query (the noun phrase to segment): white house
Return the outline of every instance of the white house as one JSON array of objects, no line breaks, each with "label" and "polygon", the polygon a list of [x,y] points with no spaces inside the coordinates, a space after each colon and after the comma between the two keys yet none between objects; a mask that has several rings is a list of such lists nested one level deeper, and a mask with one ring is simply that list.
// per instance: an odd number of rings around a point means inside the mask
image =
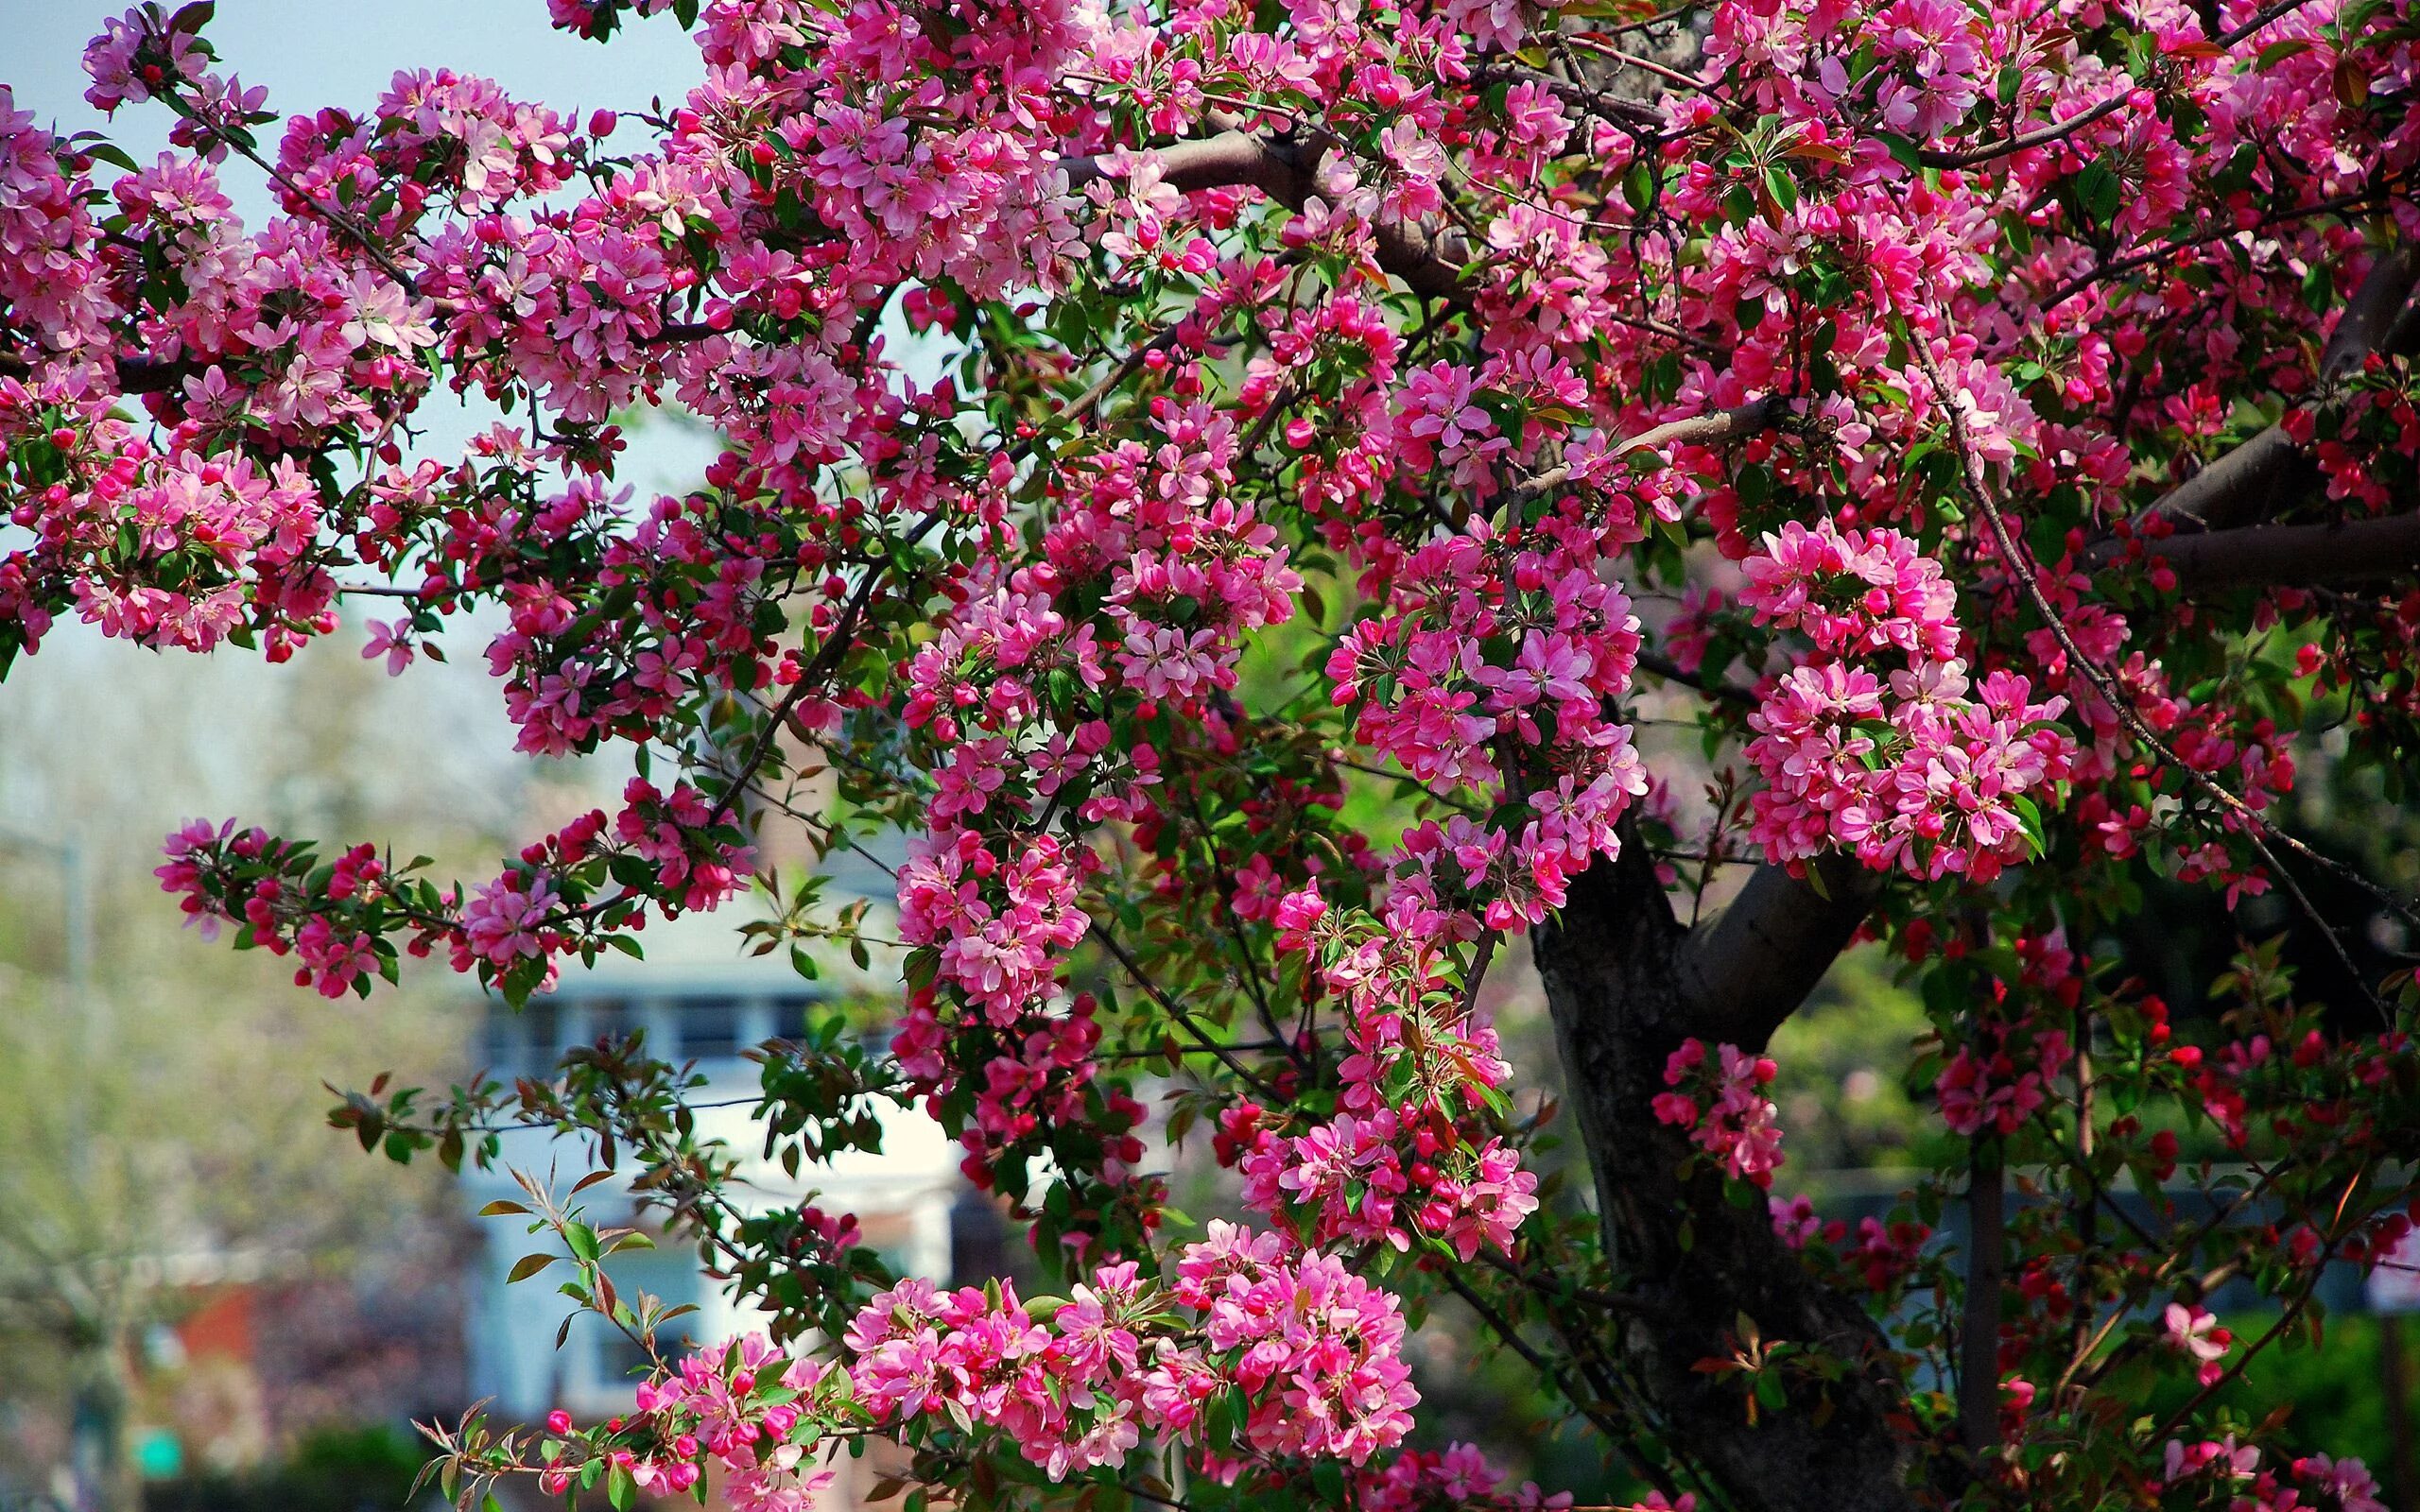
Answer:
[{"label": "white house", "polygon": [[[486,1057],[492,1075],[544,1074],[563,1051],[609,1033],[644,1027],[648,1052],[676,1065],[694,1057],[711,1085],[690,1095],[698,1112],[700,1135],[722,1138],[744,1163],[729,1195],[747,1211],[763,1211],[814,1198],[825,1210],[858,1213],[863,1235],[903,1272],[943,1280],[951,1269],[953,1215],[987,1217],[959,1169],[959,1149],[928,1118],[886,1107],[881,1154],[848,1153],[827,1167],[804,1167],[795,1180],[762,1157],[762,1134],[749,1117],[759,1069],[740,1053],[767,1040],[797,1033],[820,989],[792,971],[782,954],[735,960],[732,920],[702,919],[692,928],[649,930],[646,963],[614,957],[585,972],[568,971],[555,992],[532,1000],[518,1016],[496,1003],[487,1022]],[[573,1304],[555,1289],[565,1273],[555,1267],[512,1286],[505,1279],[517,1259],[548,1245],[549,1236],[526,1233],[527,1219],[476,1217],[484,1240],[468,1313],[470,1386],[500,1420],[530,1422],[559,1405],[584,1418],[607,1415],[631,1405],[637,1346],[592,1316],[579,1319],[558,1352],[555,1333]],[[695,1250],[667,1239],[658,1250],[626,1250],[608,1266],[618,1285],[700,1307],[670,1327],[701,1344],[750,1331],[757,1322],[700,1273]],[[493,1170],[465,1173],[462,1196],[472,1213],[495,1197],[520,1195],[510,1171],[528,1172],[564,1193],[590,1169],[585,1143],[525,1129],[507,1134]],[[610,1180],[590,1188],[577,1198],[599,1225],[630,1223],[629,1187]]]}]

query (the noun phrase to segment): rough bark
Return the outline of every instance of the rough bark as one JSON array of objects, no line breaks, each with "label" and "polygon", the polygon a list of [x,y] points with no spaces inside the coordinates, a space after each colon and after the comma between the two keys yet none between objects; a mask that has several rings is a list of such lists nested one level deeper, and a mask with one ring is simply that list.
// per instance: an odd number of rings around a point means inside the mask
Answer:
[{"label": "rough bark", "polygon": [[[1156,149],[1164,182],[1183,192],[1217,187],[1251,186],[1299,212],[1314,195],[1321,149],[1308,142],[1268,137],[1238,129],[1228,129],[1210,137],[1183,141]],[[1433,232],[1416,225],[1392,221],[1374,230],[1377,263],[1416,294],[1458,303],[1467,302],[1471,291],[1461,284],[1467,253],[1461,236],[1449,231]],[[1068,159],[1063,164],[1071,188],[1080,189],[1107,175],[1101,159]]]},{"label": "rough bark", "polygon": [[[1898,1512],[1917,1505],[1907,1483],[1910,1453],[1893,1425],[1904,1406],[1895,1388],[1872,1363],[1883,1338],[1859,1303],[1817,1282],[1775,1237],[1763,1205],[1734,1207],[1712,1173],[1678,1174],[1690,1149],[1684,1132],[1657,1123],[1651,1109],[1668,1055],[1690,1035],[1759,1048],[1850,938],[1872,894],[1846,886],[1819,889],[1769,868],[1727,913],[1693,934],[1676,920],[1644,847],[1633,840],[1616,860],[1599,862],[1575,883],[1560,917],[1537,932],[1535,949],[1599,1196],[1609,1254],[1642,1308],[1622,1324],[1621,1350],[1678,1444],[1722,1483],[1743,1512]],[[1786,1409],[1759,1412],[1753,1426],[1739,1380],[1695,1368],[1738,1350],[1743,1317],[1764,1342],[1808,1343],[1849,1366],[1838,1382],[1793,1379]]]},{"label": "rough bark", "polygon": [[[2249,586],[2278,587],[2345,586],[2384,581],[2420,573],[2420,513],[2311,525],[2258,525],[2171,537],[2142,544],[2145,556],[2166,561],[2186,593]],[[2111,541],[2086,558],[2095,569],[2125,556],[2124,544]]]},{"label": "rough bark", "polygon": [[1979,1456],[1999,1445],[2000,1381],[1998,1364],[1999,1332],[2005,1280],[2005,1198],[2003,1152],[1996,1133],[1979,1134],[1973,1143],[1968,1195],[1969,1225],[1966,1285],[1961,1322],[1958,1395],[1962,1438],[1970,1453]]},{"label": "rough bark", "polygon": [[[2272,425],[2223,455],[2152,505],[2143,518],[2164,517],[2180,524],[2224,531],[2265,519],[2316,492],[2322,480],[2316,462],[2277,425]],[[2399,351],[2412,337],[2411,300],[2420,256],[2400,248],[2379,258],[2350,299],[2323,353],[2318,376],[2322,390],[2332,389],[2360,369],[2372,352]]]}]

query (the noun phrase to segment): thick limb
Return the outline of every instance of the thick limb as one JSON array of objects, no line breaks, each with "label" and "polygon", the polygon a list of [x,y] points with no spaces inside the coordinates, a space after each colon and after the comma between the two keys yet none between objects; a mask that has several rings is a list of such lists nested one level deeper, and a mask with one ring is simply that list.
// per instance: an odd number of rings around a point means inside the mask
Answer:
[{"label": "thick limb", "polygon": [[[1536,935],[1535,951],[1595,1179],[1609,1253],[1644,1308],[1618,1323],[1622,1351],[1685,1448],[1715,1475],[1743,1512],[1899,1512],[1917,1503],[1907,1483],[1910,1450],[1893,1426],[1904,1404],[1876,1358],[1886,1341],[1858,1302],[1818,1282],[1776,1237],[1763,1205],[1735,1206],[1703,1166],[1686,1178],[1678,1173],[1690,1150],[1685,1132],[1658,1123],[1651,1110],[1667,1057],[1685,1038],[1738,1035],[1756,1045],[1796,1006],[1853,933],[1873,892],[1828,887],[1829,897],[1774,868],[1756,878],[1732,909],[1692,931],[1677,922],[1644,846],[1631,836],[1620,858],[1599,862],[1575,883],[1564,909]],[[1793,1377],[1787,1407],[1751,1418],[1738,1379],[1696,1368],[1737,1352],[1743,1317],[1763,1341],[1796,1340],[1848,1364],[1831,1383]]]}]

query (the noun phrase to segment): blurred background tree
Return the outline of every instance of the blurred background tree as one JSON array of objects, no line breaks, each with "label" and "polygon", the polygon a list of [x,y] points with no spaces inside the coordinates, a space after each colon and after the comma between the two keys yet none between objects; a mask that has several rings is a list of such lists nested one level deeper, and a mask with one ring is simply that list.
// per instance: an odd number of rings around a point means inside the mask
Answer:
[{"label": "blurred background tree", "polygon": [[[129,1425],[168,1418],[205,1388],[199,1363],[180,1361],[174,1330],[230,1285],[283,1290],[424,1253],[458,1226],[441,1173],[349,1160],[325,1123],[330,1083],[362,1084],[385,1071],[441,1083],[464,1071],[474,1020],[448,984],[429,978],[374,1001],[327,1001],[287,981],[280,963],[202,947],[148,885],[161,834],[192,813],[261,812],[302,827],[427,834],[475,865],[534,812],[581,799],[581,775],[511,760],[486,722],[501,723],[476,675],[390,682],[339,642],[312,647],[285,669],[170,660],[73,636],[11,683],[11,717],[0,730],[0,1414],[17,1432],[0,1435],[0,1473],[54,1495],[63,1436],[88,1505],[133,1505]],[[243,1461],[264,1453],[259,1403],[217,1411],[220,1494]],[[324,1401],[294,1409],[301,1418],[349,1410]]]}]

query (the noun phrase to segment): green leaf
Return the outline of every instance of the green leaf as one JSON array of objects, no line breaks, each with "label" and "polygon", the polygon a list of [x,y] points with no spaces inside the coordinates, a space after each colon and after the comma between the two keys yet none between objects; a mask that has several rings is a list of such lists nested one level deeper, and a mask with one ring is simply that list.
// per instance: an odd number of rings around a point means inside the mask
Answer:
[{"label": "green leaf", "polygon": [[1657,185],[1655,178],[1648,163],[1643,161],[1634,162],[1624,178],[1624,198],[1634,211],[1643,213],[1649,210],[1655,201]]},{"label": "green leaf", "polygon": [[1911,172],[1920,171],[1923,165],[1920,149],[1912,140],[1895,133],[1882,132],[1876,134],[1895,161]]},{"label": "green leaf", "polygon": [[2038,807],[2031,798],[2023,794],[2012,795],[2011,803],[2017,813],[2031,853],[2037,858],[2045,854],[2047,848],[2041,814]]},{"label": "green leaf", "polygon": [[1793,176],[1778,163],[1765,167],[1763,178],[1766,189],[1785,215],[1792,211],[1797,207],[1799,196]]},{"label": "green leaf", "polygon": [[517,1283],[538,1274],[562,1257],[551,1254],[534,1253],[524,1257],[513,1265],[508,1275],[508,1283]]},{"label": "green leaf", "polygon": [[1759,1403],[1770,1411],[1778,1411],[1787,1406],[1787,1387],[1778,1371],[1767,1369],[1756,1376],[1754,1391]]},{"label": "green leaf", "polygon": [[2107,224],[2115,218],[2122,201],[2124,187],[2118,175],[2102,162],[2094,161],[2076,178],[2075,184],[2079,204],[2090,219],[2098,224]]}]

